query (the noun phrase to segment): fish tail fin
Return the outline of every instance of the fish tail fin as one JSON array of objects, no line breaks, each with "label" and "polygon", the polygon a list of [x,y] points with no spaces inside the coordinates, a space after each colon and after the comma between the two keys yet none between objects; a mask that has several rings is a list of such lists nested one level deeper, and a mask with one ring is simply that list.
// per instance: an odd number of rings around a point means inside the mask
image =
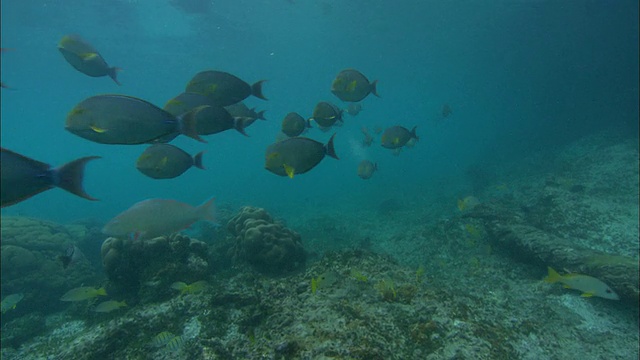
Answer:
[{"label": "fish tail fin", "polygon": [[419,138],[416,133],[417,126],[414,126],[411,131],[411,135],[410,133],[411,138],[416,138],[414,139],[419,140]]},{"label": "fish tail fin", "polygon": [[257,119],[264,120],[266,121],[267,120],[264,115],[266,111],[267,110],[263,110],[261,111],[260,111],[256,113],[257,115]]},{"label": "fish tail fin", "polygon": [[54,185],[80,197],[94,201],[98,199],[92,197],[85,192],[83,188],[83,182],[85,165],[90,161],[102,157],[96,156],[91,156],[78,159],[65,164],[53,170],[54,176]]},{"label": "fish tail fin", "polygon": [[97,288],[96,293],[97,295],[106,296],[107,296],[107,293],[105,288],[103,287],[98,289]]},{"label": "fish tail fin", "polygon": [[377,86],[378,80],[374,80],[370,85],[370,89],[371,93],[375,95],[375,96],[380,98],[379,94],[377,92]]},{"label": "fish tail fin", "polygon": [[248,137],[249,136],[245,131],[245,121],[249,120],[252,118],[244,117],[235,117],[234,120],[234,129],[241,133],[242,134]]},{"label": "fish tail fin", "polygon": [[326,154],[338,160],[339,160],[338,156],[336,154],[334,146],[334,138],[336,134],[334,133],[331,137],[327,144],[325,146],[325,150]]},{"label": "fish tail fin", "polygon": [[204,114],[204,110],[205,110],[211,107],[207,105],[202,105],[191,110],[179,116],[180,128],[180,133],[181,133],[203,143],[207,143],[208,142],[200,137],[197,131],[197,125],[199,117],[199,114]]},{"label": "fish tail fin", "polygon": [[202,158],[204,154],[207,151],[201,151],[194,156],[194,166],[195,166],[200,169],[205,169],[202,163]]},{"label": "fish tail fin", "polygon": [[263,100],[269,100],[263,95],[262,90],[262,84],[267,80],[260,80],[252,85],[251,87],[252,95],[257,97]]},{"label": "fish tail fin", "polygon": [[216,218],[215,213],[216,209],[214,203],[215,198],[211,198],[211,199],[200,205],[197,209],[199,216],[200,219],[212,222],[216,222]]},{"label": "fish tail fin", "polygon": [[117,79],[117,73],[121,71],[122,71],[122,69],[118,67],[110,67],[108,73],[109,77],[113,79],[113,80],[117,85],[121,86],[121,84]]},{"label": "fish tail fin", "polygon": [[548,268],[548,276],[546,276],[543,280],[546,282],[550,283],[554,283],[559,282],[562,278],[562,276],[556,272],[553,268],[549,267]]}]

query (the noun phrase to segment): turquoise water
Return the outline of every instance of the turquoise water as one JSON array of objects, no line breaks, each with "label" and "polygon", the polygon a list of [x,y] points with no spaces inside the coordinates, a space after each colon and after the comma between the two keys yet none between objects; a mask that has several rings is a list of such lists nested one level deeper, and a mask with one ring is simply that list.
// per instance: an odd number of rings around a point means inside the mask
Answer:
[{"label": "turquoise water", "polygon": [[[323,2],[319,1],[230,1],[202,2],[203,12],[190,14],[166,2],[144,1],[95,2],[90,6],[81,1],[62,4],[54,2],[2,3],[2,46],[14,50],[2,54],[2,80],[16,91],[2,90],[2,145],[19,153],[55,165],[86,155],[98,155],[104,158],[88,165],[85,190],[102,201],[92,203],[55,189],[3,211],[66,221],[86,216],[106,220],[139,200],[155,197],[175,198],[195,205],[214,195],[221,201],[297,209],[307,197],[342,203],[356,191],[379,197],[388,187],[413,187],[443,177],[460,179],[465,168],[476,162],[500,163],[608,127],[635,133],[638,125],[633,116],[637,109],[637,21],[634,2],[575,2],[560,4],[520,1],[478,2],[408,2],[398,5],[380,1]],[[174,143],[192,154],[205,149],[205,172],[194,169],[173,180],[157,181],[146,178],[133,167],[144,146],[110,146],[92,143],[66,132],[63,125],[67,112],[82,99],[101,93],[119,93],[139,97],[160,106],[179,93],[194,74],[207,68],[232,72],[249,83],[268,78],[263,90],[270,101],[249,98],[247,104],[265,110],[269,120],[249,127],[250,139],[231,131],[210,137],[207,146],[180,136]],[[291,181],[263,170],[264,148],[275,140],[281,119],[291,110],[309,117],[317,101],[341,102],[330,93],[331,82],[340,69],[357,68],[372,80],[378,78],[380,99],[370,96],[363,101],[363,111],[336,130],[336,151],[342,160],[325,159],[315,170]],[[71,68],[55,48],[60,38],[67,33],[77,33],[97,48],[110,65],[121,67],[121,88],[107,78],[89,78]],[[386,127],[398,124],[407,127],[418,126],[420,145],[396,158],[377,144],[370,148],[354,150],[351,143],[361,141],[360,127]],[[382,170],[368,183],[355,176],[357,164],[363,157],[376,161]],[[453,108],[453,115],[437,126],[433,124],[445,102]],[[307,135],[324,143],[330,135],[314,129]]]},{"label": "turquoise water", "polygon": [[[467,244],[493,240],[477,221],[478,239],[456,206],[457,199],[476,195],[482,203],[507,202],[532,224],[572,243],[637,260],[638,70],[638,1],[540,1],[220,0],[2,1],[2,82],[9,87],[1,90],[2,147],[55,166],[92,154],[103,157],[86,166],[84,189],[99,201],[91,202],[58,189],[49,190],[2,210],[2,216],[21,216],[66,223],[90,219],[102,224],[137,202],[151,198],[169,198],[196,205],[212,197],[225,209],[221,229],[242,205],[264,208],[300,233],[308,256],[306,277],[285,280],[291,289],[328,269],[316,262],[326,250],[360,247],[393,256],[413,279],[417,266],[426,264],[428,281],[456,283],[453,291],[487,294],[486,289],[466,288],[457,281],[456,262],[482,263],[488,252],[455,253],[466,245],[452,245],[439,238],[438,231],[452,231]],[[232,130],[206,137],[207,145],[181,135],[171,143],[194,155],[204,150],[203,170],[193,168],[173,180],[154,180],[139,173],[134,164],[147,145],[109,145],[93,143],[64,130],[65,116],[77,103],[93,95],[115,93],[139,97],[160,107],[182,91],[192,76],[205,69],[229,72],[250,83],[265,79],[263,90],[268,102],[250,96],[244,103],[266,112],[267,121],[257,121],[247,129],[248,138]],[[345,68],[355,68],[377,83],[379,98],[370,95],[361,102],[363,109],[357,116],[344,115],[344,125],[327,132],[314,128],[302,135],[326,143],[334,132],[337,160],[327,157],[309,173],[282,178],[264,169],[264,150],[277,139],[283,117],[293,110],[308,119],[318,101],[328,101],[347,108],[330,90],[333,78]],[[66,34],[78,34],[97,49],[110,66],[120,67],[120,87],[107,77],[91,78],[73,69],[55,47]],[[394,126],[417,127],[418,143],[396,155],[380,145],[380,135],[373,131]],[[515,266],[530,284],[547,274],[544,264],[513,265],[503,258],[502,270]],[[376,162],[379,170],[368,181],[357,177],[357,165],[364,159]],[[582,201],[577,207],[544,205],[549,192],[567,202]],[[362,147],[364,125],[374,136],[372,147]],[[91,254],[85,254],[96,269],[100,268],[97,242]],[[605,321],[617,324],[625,310],[607,308],[615,315]],[[464,284],[487,283],[464,274]],[[618,354],[611,343],[605,343],[606,355]],[[450,105],[452,114],[442,119],[443,105]],[[11,285],[9,293],[31,291]],[[81,283],[66,282],[61,293]],[[615,329],[620,334],[633,325],[626,324]],[[442,270],[437,264],[449,264],[454,269]],[[196,227],[189,235],[203,236]],[[630,349],[619,358],[638,353]],[[419,243],[433,238],[433,246]],[[210,245],[219,239],[202,239]]]}]

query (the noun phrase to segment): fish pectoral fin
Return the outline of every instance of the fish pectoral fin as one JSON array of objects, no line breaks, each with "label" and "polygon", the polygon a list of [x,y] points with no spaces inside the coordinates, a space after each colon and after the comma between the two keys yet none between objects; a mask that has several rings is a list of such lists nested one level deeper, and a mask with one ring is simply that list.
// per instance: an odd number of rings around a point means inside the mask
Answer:
[{"label": "fish pectoral fin", "polygon": [[286,164],[283,164],[283,166],[288,177],[293,178],[295,173],[295,169],[291,166]]},{"label": "fish pectoral fin", "polygon": [[594,295],[594,293],[590,292],[586,292],[582,294],[581,293],[581,297],[593,297]]},{"label": "fish pectoral fin", "polygon": [[90,53],[85,53],[79,54],[79,58],[80,57],[85,61],[90,61],[98,56],[98,54],[94,52],[88,52]]},{"label": "fish pectoral fin", "polygon": [[357,84],[356,80],[354,80],[350,83],[349,83],[345,91],[352,92],[356,89]]},{"label": "fish pectoral fin", "polygon": [[107,131],[107,129],[101,128],[95,125],[91,125],[90,127],[91,129],[92,130],[97,133],[103,133]]},{"label": "fish pectoral fin", "polygon": [[564,284],[563,287],[563,288],[568,289],[572,289],[572,287],[568,285]]}]

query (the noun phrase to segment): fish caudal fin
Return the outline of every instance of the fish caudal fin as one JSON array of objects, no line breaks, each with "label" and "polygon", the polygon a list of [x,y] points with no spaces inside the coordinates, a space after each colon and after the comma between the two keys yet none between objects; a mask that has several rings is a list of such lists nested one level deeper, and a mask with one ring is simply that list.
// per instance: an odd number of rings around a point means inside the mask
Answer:
[{"label": "fish caudal fin", "polygon": [[205,152],[206,151],[202,151],[200,152],[194,156],[194,166],[200,169],[205,169],[202,163],[202,158]]},{"label": "fish caudal fin", "polygon": [[548,268],[548,276],[544,278],[544,281],[550,283],[554,283],[559,282],[562,278],[562,276],[556,272],[553,268],[549,267]]},{"label": "fish caudal fin", "polygon": [[411,138],[416,138],[414,139],[419,140],[419,138],[416,133],[417,126],[414,126],[411,131],[411,135],[410,133]]},{"label": "fish caudal fin", "polygon": [[211,199],[200,205],[197,209],[198,217],[200,220],[204,220],[212,222],[216,222],[215,210],[216,210],[214,203],[215,198],[211,198]]},{"label": "fish caudal fin", "polygon": [[252,85],[251,87],[252,95],[259,98],[263,100],[268,100],[262,93],[262,84],[267,80],[260,80]]},{"label": "fish caudal fin", "polygon": [[327,155],[336,159],[339,160],[338,156],[336,154],[334,146],[334,138],[336,134],[334,133],[328,142],[325,146],[325,151]]},{"label": "fish caudal fin", "polygon": [[122,71],[122,69],[117,67],[110,67],[109,70],[108,74],[111,79],[118,85],[121,86],[121,84],[117,79],[117,73],[120,71]]},{"label": "fish caudal fin", "polygon": [[381,98],[377,92],[377,86],[378,80],[374,80],[370,85],[370,92],[377,97]]},{"label": "fish caudal fin", "polygon": [[102,157],[96,156],[92,156],[88,157],[84,157],[65,164],[53,170],[54,185],[80,197],[94,201],[98,199],[92,197],[85,192],[83,188],[83,181],[85,165],[90,161]]},{"label": "fish caudal fin", "polygon": [[266,111],[267,110],[261,110],[263,111],[256,112],[256,115],[257,119],[264,120],[266,121],[267,120],[264,115]]},{"label": "fish caudal fin", "polygon": [[201,116],[205,116],[206,110],[211,107],[207,105],[203,105],[195,108],[179,116],[180,132],[181,133],[203,143],[207,143],[208,142],[200,137],[197,131],[197,126],[198,120]]}]

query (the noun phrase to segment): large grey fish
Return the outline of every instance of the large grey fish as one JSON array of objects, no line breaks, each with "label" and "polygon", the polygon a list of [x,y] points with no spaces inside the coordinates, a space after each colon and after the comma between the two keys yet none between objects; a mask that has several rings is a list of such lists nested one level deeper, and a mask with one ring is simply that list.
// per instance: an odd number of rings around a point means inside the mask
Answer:
[{"label": "large grey fish", "polygon": [[154,144],[147,148],[140,156],[137,161],[136,166],[139,171],[145,175],[155,179],[168,179],[177,177],[193,166],[203,169],[202,160],[203,152],[198,153],[193,157],[178,147],[168,144]]},{"label": "large grey fish", "polygon": [[191,205],[174,200],[164,199],[149,199],[137,203],[118,215],[106,224],[102,230],[104,234],[116,237],[125,237],[132,236],[137,239],[149,239],[160,236],[169,235],[187,228],[194,223],[201,220],[215,222],[215,216],[214,197],[206,202],[199,206],[195,207]]},{"label": "large grey fish", "polygon": [[320,102],[314,107],[312,118],[309,120],[313,120],[322,128],[328,128],[335,124],[338,121],[343,121],[342,117],[343,111],[333,104],[328,102]]},{"label": "large grey fish", "polygon": [[378,170],[377,166],[378,165],[368,160],[362,160],[358,167],[357,172],[358,176],[362,178],[363,179],[367,179],[371,178],[374,172]]},{"label": "large grey fish", "polygon": [[417,140],[419,139],[416,133],[416,126],[413,127],[411,131],[401,126],[393,126],[393,127],[386,129],[382,135],[381,140],[381,145],[386,148],[393,149],[397,149],[402,147],[406,145],[409,140],[413,139]]},{"label": "large grey fish", "polygon": [[376,91],[377,80],[370,83],[368,79],[360,72],[354,69],[347,69],[340,72],[333,81],[331,91],[336,96],[343,101],[352,102],[358,102],[362,100],[371,93],[378,97],[377,90]]},{"label": "large grey fish", "polygon": [[91,77],[99,77],[108,76],[112,78],[116,84],[120,85],[117,79],[117,72],[121,70],[119,67],[110,67],[95,48],[76,35],[65,35],[58,44],[58,49],[62,54],[67,62],[77,70]]},{"label": "large grey fish", "polygon": [[277,175],[293,178],[295,174],[302,174],[307,172],[317,165],[326,155],[338,159],[334,147],[334,133],[326,145],[312,139],[301,137],[294,137],[273,144],[268,147],[265,154],[265,168]]},{"label": "large grey fish", "polygon": [[308,120],[306,120],[300,115],[294,112],[290,112],[290,113],[286,115],[282,122],[281,127],[282,132],[289,137],[294,137],[298,136],[303,133],[306,129],[311,127]]},{"label": "large grey fish", "polygon": [[138,98],[122,95],[109,94],[94,96],[83,100],[70,111],[66,119],[65,128],[72,133],[88,140],[106,144],[135,144],[148,143],[167,135],[181,133],[202,142],[207,142],[198,136],[197,127],[198,115],[205,106],[199,107],[178,117],[148,102]]},{"label": "large grey fish", "polygon": [[57,187],[89,200],[97,200],[86,193],[83,188],[84,166],[91,160],[101,158],[97,156],[84,157],[65,164],[57,168],[53,168],[48,164],[29,158],[1,147],[0,168],[1,175],[0,192],[1,207],[9,206],[20,202],[49,189]]},{"label": "large grey fish", "polygon": [[189,82],[186,87],[186,92],[198,93],[207,96],[221,106],[228,106],[239,102],[252,95],[261,99],[268,100],[262,93],[262,85],[265,80],[261,80],[251,85],[231,74],[220,71],[208,70],[210,71],[203,71],[195,75]]}]

